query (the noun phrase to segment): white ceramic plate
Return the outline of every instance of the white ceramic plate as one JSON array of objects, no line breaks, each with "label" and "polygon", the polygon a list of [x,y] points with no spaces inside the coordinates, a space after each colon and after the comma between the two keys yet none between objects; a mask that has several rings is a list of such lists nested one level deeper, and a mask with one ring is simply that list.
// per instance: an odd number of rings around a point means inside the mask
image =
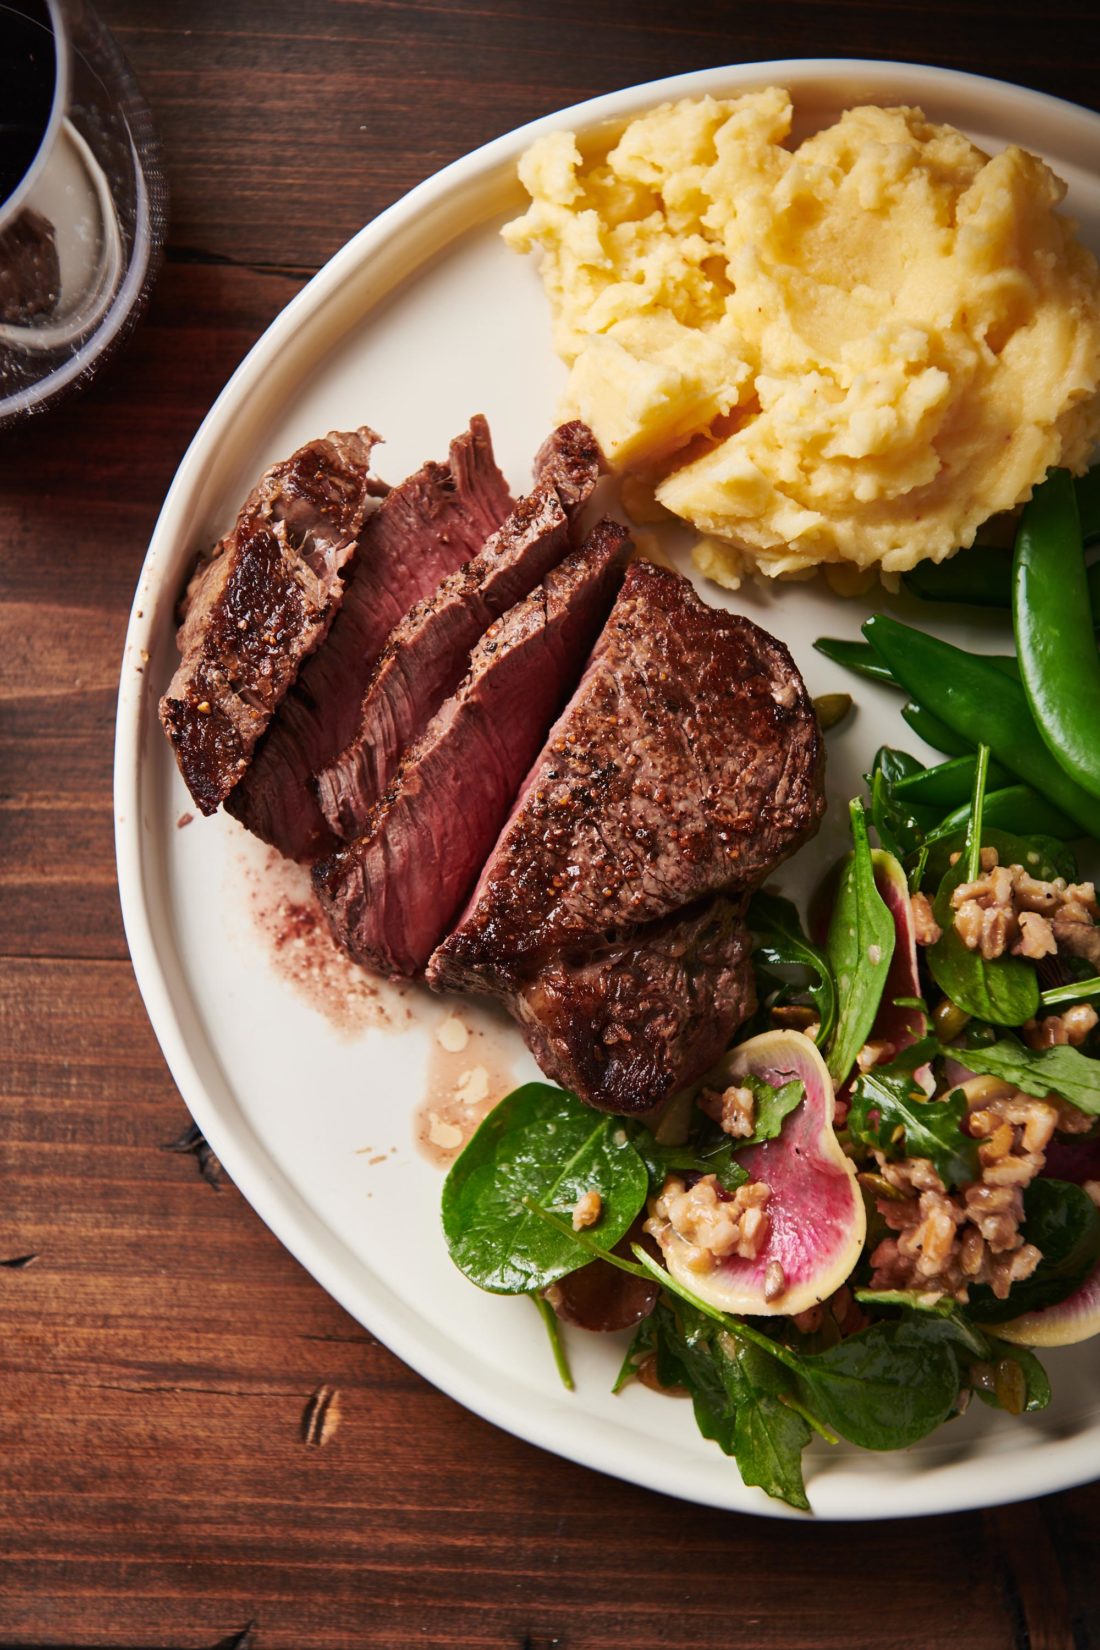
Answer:
[{"label": "white ceramic plate", "polygon": [[[1036,93],[966,75],[905,65],[823,60],[741,65],[678,77],[599,98],[503,137],[430,178],[352,239],[279,316],[231,379],[192,443],[165,502],[134,599],[120,690],[116,760],[117,851],[123,911],[137,978],[170,1069],[198,1124],[253,1207],[327,1290],[414,1368],[466,1406],[531,1442],[612,1474],[701,1503],[778,1516],[787,1510],[741,1483],[735,1466],[696,1434],[688,1408],[635,1386],[613,1399],[608,1390],[622,1353],[618,1338],[570,1335],[577,1393],[562,1392],[530,1303],[482,1295],[450,1266],[438,1224],[441,1171],[415,1147],[414,1130],[446,1005],[417,990],[383,998],[391,1027],[371,1026],[372,1006],[356,994],[341,1031],[288,978],[314,954],[287,932],[275,949],[249,906],[277,903],[287,876],[227,817],[175,828],[190,805],[156,718],[156,702],[174,666],[173,605],[194,552],[222,532],[262,467],[323,431],[368,422],[386,437],[379,468],[395,482],[445,446],[475,410],[488,414],[501,464],[516,491],[526,485],[532,456],[552,423],[564,374],[550,347],[548,311],[534,267],[504,249],[497,227],[522,204],[514,164],[539,132],[623,119],[670,96],[735,93],[769,83],[790,87],[805,126],[860,101],[917,103],[994,150],[1015,141],[1045,155],[1070,185],[1069,205],[1094,247],[1100,242],[1100,117]],[[1057,1398],[1047,1414],[1016,1423],[978,1409],[906,1454],[884,1456],[814,1445],[807,1457],[809,1495],[819,1518],[875,1518],[956,1510],[1036,1495],[1100,1476],[1099,1341],[1049,1357]],[[916,744],[897,714],[897,697],[861,683],[858,715],[830,745],[830,813],[826,828],[786,875],[796,893],[841,847],[843,808],[878,743]],[[809,647],[816,634],[857,635],[864,608],[800,585],[745,595],[739,605],[790,643],[815,693],[853,684]],[[535,1074],[518,1037],[461,1003],[465,1022],[487,1036],[450,1061],[451,1080],[504,1040],[503,1061],[517,1079]],[[984,646],[978,623],[955,634]]]}]

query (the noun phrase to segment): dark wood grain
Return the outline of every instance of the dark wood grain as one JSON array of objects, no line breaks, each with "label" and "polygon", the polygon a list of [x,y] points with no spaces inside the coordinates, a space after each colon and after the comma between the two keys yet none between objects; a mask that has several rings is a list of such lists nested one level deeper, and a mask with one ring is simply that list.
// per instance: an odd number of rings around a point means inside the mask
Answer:
[{"label": "dark wood grain", "polygon": [[466,1414],[411,1373],[327,1298],[270,1235],[227,1181],[210,1185],[193,1154],[166,1150],[189,1125],[145,1018],[127,959],[114,882],[110,777],[115,682],[131,592],[160,502],[189,438],[231,369],[306,276],[365,220],[446,161],[526,118],[617,85],[724,60],[827,53],[922,59],[1013,78],[1097,105],[1096,65],[1084,43],[1091,4],[832,4],[564,3],[344,0],[110,0],[101,7],[131,55],[162,130],[174,197],[169,253],[145,323],[92,391],[0,445],[0,1262],[0,1327],[0,1646],[211,1647],[250,1632],[250,1650],[405,1650],[406,1646],[500,1650],[683,1650],[703,1644],[777,1650],[966,1645],[971,1650],[1083,1650],[1100,1645],[1100,1490],[1084,1489],[1027,1506],[901,1525],[816,1527],[771,1524],[669,1502],[540,1453]]}]

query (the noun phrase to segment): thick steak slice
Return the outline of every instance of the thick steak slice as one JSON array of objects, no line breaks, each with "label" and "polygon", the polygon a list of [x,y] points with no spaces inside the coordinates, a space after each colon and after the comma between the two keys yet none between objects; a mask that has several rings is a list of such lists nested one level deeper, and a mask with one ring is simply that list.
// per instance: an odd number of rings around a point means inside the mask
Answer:
[{"label": "thick steak slice", "polygon": [[316,775],[317,793],[323,813],[336,836],[350,841],[366,829],[369,814],[394,776],[401,757],[464,676],[471,650],[494,620],[529,593],[568,550],[570,524],[591,495],[599,475],[600,460],[595,440],[585,425],[576,421],[557,430],[539,453],[536,490],[520,502],[474,560],[445,579],[432,595],[414,607],[392,632],[364,695],[356,735],[334,763]]},{"label": "thick steak slice", "polygon": [[388,635],[411,606],[432,591],[446,575],[474,556],[514,504],[494,460],[487,423],[478,416],[451,446],[448,464],[430,463],[389,493],[367,522],[341,610],[324,644],[309,661],[283,705],[244,780],[231,797],[229,809],[248,829],[293,859],[312,860],[336,844],[315,795],[312,775],[332,761],[354,734],[365,687]]},{"label": "thick steak slice", "polygon": [[[672,919],[685,920],[720,894],[739,902],[815,830],[823,810],[823,746],[810,700],[787,648],[746,619],[706,606],[679,574],[635,562],[573,700],[554,727],[459,925],[431,959],[427,978],[436,986],[486,992],[502,998],[519,1019],[538,1058],[591,1103],[612,1110],[647,1110],[693,1079],[717,1056],[750,1000],[740,958],[744,940],[736,924],[721,942],[722,922],[706,942],[711,973],[729,978],[711,1011],[706,991],[688,1011],[668,993],[685,989],[670,962],[670,946],[698,947],[706,930],[653,928]],[[602,1048],[592,1037],[594,980],[619,956],[603,987]],[[623,1045],[649,1042],[632,1053],[634,1074],[650,1073],[649,1083],[625,1094]]]},{"label": "thick steak slice", "polygon": [[602,521],[580,547],[549,573],[542,585],[493,624],[472,655],[467,676],[407,754],[364,835],[314,868],[313,881],[337,939],[360,961],[381,973],[410,975],[419,971],[462,907],[552,719],[571,688],[612,601],[630,544],[624,528]]},{"label": "thick steak slice", "polygon": [[743,901],[719,896],[690,907],[688,913],[641,926],[632,935],[575,956],[558,951],[515,989],[508,1002],[541,1069],[564,1087],[609,1111],[623,1114],[647,1109],[707,1071],[727,1044],[729,1033],[755,1009],[750,935],[742,920]]},{"label": "thick steak slice", "polygon": [[266,472],[243,506],[234,527],[192,577],[177,642],[182,659],[160,704],[160,716],[192,798],[204,814],[212,814],[242,779],[262,734],[299,672],[303,660],[322,642],[345,593],[345,578],[376,483],[368,475],[375,434],[365,427],[310,442]]}]

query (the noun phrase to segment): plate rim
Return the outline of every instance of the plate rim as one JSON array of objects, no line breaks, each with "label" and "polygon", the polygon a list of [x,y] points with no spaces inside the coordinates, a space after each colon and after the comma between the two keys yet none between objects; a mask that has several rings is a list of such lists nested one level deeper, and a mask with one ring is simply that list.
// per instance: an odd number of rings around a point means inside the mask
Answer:
[{"label": "plate rim", "polygon": [[[690,1460],[679,1475],[618,1459],[597,1460],[557,1429],[558,1405],[535,1412],[516,1402],[506,1383],[487,1391],[445,1357],[417,1327],[431,1319],[412,1308],[379,1278],[373,1292],[340,1265],[341,1254],[358,1261],[343,1239],[301,1196],[247,1120],[241,1120],[252,1150],[206,1089],[173,1001],[145,896],[146,848],[141,816],[142,753],[150,694],[132,661],[153,652],[154,590],[160,587],[189,503],[202,497],[204,475],[223,425],[294,336],[300,322],[321,309],[374,251],[395,239],[459,185],[473,183],[517,158],[533,140],[547,132],[619,120],[675,96],[732,95],[757,85],[779,84],[793,91],[850,76],[885,87],[900,79],[943,98],[954,93],[1002,113],[1008,100],[1046,126],[1082,125],[1100,138],[1100,113],[1064,98],[976,73],[890,59],[825,57],[764,60],[720,65],[641,82],[545,114],[479,145],[419,183],[352,235],[281,310],[241,360],[199,425],[174,474],[151,536],[131,605],[123,656],[115,726],[113,800],[117,873],[124,928],[139,991],[165,1061],[184,1102],[246,1201],[294,1257],[347,1312],[432,1385],[486,1421],[548,1452],[642,1487],[724,1510],[782,1519],[807,1517],[744,1486],[731,1462],[728,1496],[686,1484]],[[1075,1487],[1100,1476],[1100,1466],[1075,1439],[1048,1440],[1016,1481],[1021,1455],[1013,1449],[984,1460],[975,1481],[994,1475],[994,1487],[942,1498],[933,1469],[904,1478],[906,1506],[896,1505],[902,1479],[895,1475],[866,1480],[845,1506],[816,1511],[811,1522],[826,1523],[971,1511]],[[1025,142],[1041,148],[1028,124]]]}]

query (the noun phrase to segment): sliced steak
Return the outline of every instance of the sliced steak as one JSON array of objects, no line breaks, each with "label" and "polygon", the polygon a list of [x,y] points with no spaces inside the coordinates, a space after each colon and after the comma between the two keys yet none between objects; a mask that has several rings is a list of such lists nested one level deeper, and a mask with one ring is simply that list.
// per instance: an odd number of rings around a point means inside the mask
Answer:
[{"label": "sliced steak", "polygon": [[610,606],[630,544],[624,528],[605,521],[534,592],[492,625],[471,656],[468,675],[404,758],[392,786],[372,816],[367,833],[313,869],[314,883],[336,937],[357,959],[383,974],[416,974],[460,911],[555,713],[566,698]]},{"label": "sliced steak", "polygon": [[[746,619],[705,605],[679,574],[635,562],[572,702],[555,725],[459,925],[431,959],[427,972],[431,984],[494,994],[512,1008],[543,1068],[604,1110],[646,1111],[701,1074],[720,1052],[751,1001],[737,911],[745,897],[815,830],[823,810],[823,746],[811,702],[787,648]],[[688,991],[685,974],[702,965],[705,990]]]},{"label": "sliced steak", "polygon": [[353,556],[375,484],[368,475],[375,434],[366,427],[311,442],[266,472],[241,509],[234,527],[192,577],[177,641],[182,659],[160,704],[160,717],[191,795],[203,814],[212,814],[242,780],[258,742],[307,658],[324,638],[346,592],[344,575]]},{"label": "sliced steak", "polygon": [[476,558],[444,580],[435,592],[406,615],[390,636],[364,695],[355,736],[334,763],[317,774],[316,785],[322,811],[336,836],[350,841],[366,829],[369,815],[396,772],[401,757],[463,678],[472,648],[494,620],[528,594],[569,549],[569,526],[591,495],[599,475],[599,451],[588,427],[575,421],[554,432],[536,460],[536,490],[520,502]]},{"label": "sliced steak", "polygon": [[390,492],[367,522],[341,610],[325,643],[303,669],[243,781],[230,798],[229,809],[248,829],[293,859],[312,860],[336,845],[313,788],[313,775],[332,761],[354,735],[365,688],[388,635],[411,606],[437,587],[442,579],[476,554],[514,505],[495,462],[487,422],[479,416],[451,446],[448,464],[430,463]]}]

